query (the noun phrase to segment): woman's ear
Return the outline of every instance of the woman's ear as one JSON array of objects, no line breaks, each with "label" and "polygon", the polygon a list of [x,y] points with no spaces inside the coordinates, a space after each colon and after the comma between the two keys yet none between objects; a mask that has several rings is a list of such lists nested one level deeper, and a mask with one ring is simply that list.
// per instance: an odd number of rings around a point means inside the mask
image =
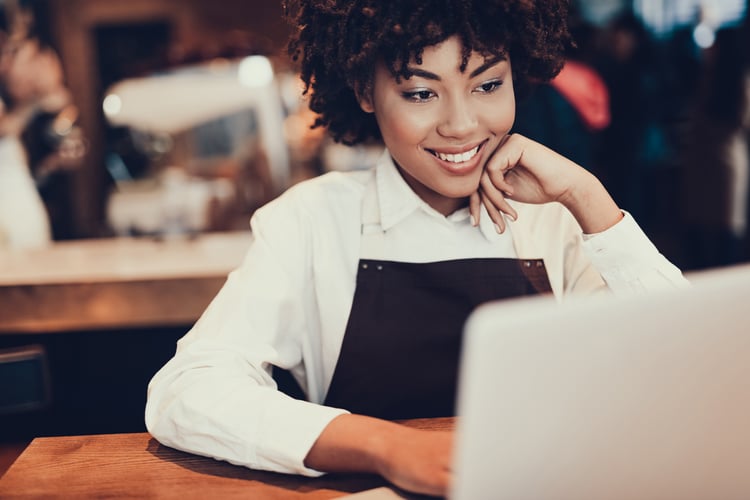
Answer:
[{"label": "woman's ear", "polygon": [[372,91],[370,85],[364,88],[360,87],[355,90],[355,94],[360,107],[364,112],[369,113],[373,113],[374,109],[372,97]]}]

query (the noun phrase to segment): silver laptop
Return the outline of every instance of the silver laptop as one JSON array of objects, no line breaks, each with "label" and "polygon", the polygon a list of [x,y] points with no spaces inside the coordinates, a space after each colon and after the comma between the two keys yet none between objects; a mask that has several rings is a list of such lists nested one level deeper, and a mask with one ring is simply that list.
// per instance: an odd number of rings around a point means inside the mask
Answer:
[{"label": "silver laptop", "polygon": [[693,288],[634,298],[618,299],[599,297],[559,305],[542,297],[482,305],[468,320],[460,374],[454,481],[450,497],[454,500],[510,499],[549,500],[745,500],[750,499],[750,265],[692,275]]}]

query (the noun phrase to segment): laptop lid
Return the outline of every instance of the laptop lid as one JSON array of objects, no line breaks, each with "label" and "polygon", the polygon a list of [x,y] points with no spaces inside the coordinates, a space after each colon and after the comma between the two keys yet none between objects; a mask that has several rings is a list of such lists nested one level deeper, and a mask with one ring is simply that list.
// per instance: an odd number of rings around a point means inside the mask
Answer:
[{"label": "laptop lid", "polygon": [[558,500],[629,499],[669,500],[714,499],[737,500],[750,498],[750,265],[705,273],[692,277],[693,288],[629,298],[598,297],[576,300],[560,305],[548,298],[529,298],[488,304],[478,309],[467,321],[459,384],[454,482],[450,497],[455,500],[508,499]]}]

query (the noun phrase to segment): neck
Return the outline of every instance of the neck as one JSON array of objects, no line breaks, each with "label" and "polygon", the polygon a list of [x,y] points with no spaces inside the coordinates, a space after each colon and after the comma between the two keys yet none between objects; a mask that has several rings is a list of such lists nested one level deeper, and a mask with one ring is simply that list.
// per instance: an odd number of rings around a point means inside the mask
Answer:
[{"label": "neck", "polygon": [[446,217],[459,209],[469,205],[469,197],[454,198],[443,195],[427,187],[397,165],[397,168],[402,177],[410,187],[415,194],[432,208]]}]

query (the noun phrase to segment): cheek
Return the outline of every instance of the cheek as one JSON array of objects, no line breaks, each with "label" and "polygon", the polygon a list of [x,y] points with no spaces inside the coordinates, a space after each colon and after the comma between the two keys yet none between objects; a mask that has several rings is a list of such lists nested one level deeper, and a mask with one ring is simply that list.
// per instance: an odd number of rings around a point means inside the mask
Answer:
[{"label": "cheek", "polygon": [[494,113],[488,113],[486,116],[491,128],[496,135],[503,136],[510,132],[515,120],[515,102],[511,94],[510,98],[503,99],[503,101],[496,106],[486,108],[487,111],[494,110]]},{"label": "cheek", "polygon": [[398,103],[384,106],[385,109],[379,110],[376,114],[376,118],[384,140],[392,144],[385,144],[391,149],[401,146],[407,146],[420,143],[427,135],[432,125],[432,121],[423,113],[416,112],[412,109],[406,109]]}]

